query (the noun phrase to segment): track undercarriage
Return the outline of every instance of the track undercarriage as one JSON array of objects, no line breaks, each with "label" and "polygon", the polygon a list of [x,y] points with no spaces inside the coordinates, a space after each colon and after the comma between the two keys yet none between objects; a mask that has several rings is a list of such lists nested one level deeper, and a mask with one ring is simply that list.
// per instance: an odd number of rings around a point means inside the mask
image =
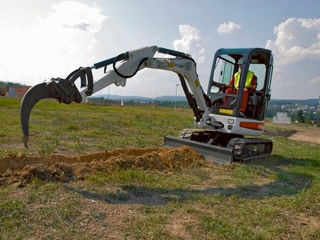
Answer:
[{"label": "track undercarriage", "polygon": [[223,133],[212,130],[194,129],[185,129],[180,132],[179,137],[165,136],[164,140],[165,146],[175,147],[183,145],[189,145],[199,152],[203,154],[206,159],[221,164],[229,164],[234,161],[239,161],[241,162],[266,157],[271,154],[273,145],[271,140],[258,138],[245,138],[241,135]]}]

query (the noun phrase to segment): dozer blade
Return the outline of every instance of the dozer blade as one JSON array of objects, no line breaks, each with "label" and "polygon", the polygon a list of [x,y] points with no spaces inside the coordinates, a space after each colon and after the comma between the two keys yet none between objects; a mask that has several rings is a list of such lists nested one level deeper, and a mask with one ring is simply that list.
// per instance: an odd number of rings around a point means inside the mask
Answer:
[{"label": "dozer blade", "polygon": [[206,160],[214,162],[220,164],[230,164],[233,160],[233,149],[231,148],[226,148],[212,145],[199,142],[167,135],[167,136],[164,137],[164,144],[165,146],[174,147],[185,145],[191,146],[193,148],[204,156]]}]

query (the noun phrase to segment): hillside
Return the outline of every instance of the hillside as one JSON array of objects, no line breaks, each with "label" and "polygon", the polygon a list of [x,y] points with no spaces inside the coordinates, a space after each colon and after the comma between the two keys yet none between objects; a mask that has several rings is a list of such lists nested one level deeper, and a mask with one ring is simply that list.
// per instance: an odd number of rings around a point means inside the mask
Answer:
[{"label": "hillside", "polygon": [[123,100],[128,101],[133,101],[145,103],[153,102],[158,101],[182,101],[186,102],[188,100],[183,96],[176,96],[178,97],[172,96],[160,96],[152,98],[151,97],[133,96],[126,96],[114,95],[110,95],[102,94],[104,95],[99,95],[95,96],[95,98],[99,98],[101,97],[105,99],[117,100],[119,101]]},{"label": "hillside", "polygon": [[307,99],[301,100],[283,99],[271,99],[270,104],[273,105],[286,105],[291,104],[296,105],[294,104],[303,105],[311,105],[315,106],[319,104],[319,99]]},{"label": "hillside", "polygon": [[190,148],[167,149],[162,147],[163,135],[168,134],[177,135],[181,128],[192,128],[192,111],[188,109],[177,109],[145,105],[139,106],[102,106],[82,104],[61,105],[53,101],[43,101],[36,105],[31,115],[31,145],[29,151],[23,148],[19,123],[19,100],[0,97],[0,239],[266,239],[320,239],[320,145],[309,141],[289,140],[296,134],[319,136],[320,132],[319,128],[310,128],[306,125],[300,124],[287,127],[267,123],[267,137],[273,139],[274,147],[272,156],[245,164],[237,163],[226,166],[209,163]]},{"label": "hillside", "polygon": [[12,82],[8,82],[0,81],[0,88],[1,86],[12,87],[22,87],[27,86],[19,83]]},{"label": "hillside", "polygon": [[[95,98],[101,98],[115,100],[122,101],[120,100],[129,101],[133,101],[137,102],[146,103],[158,101],[182,101],[186,102],[187,100],[185,96],[176,96],[178,97],[172,96],[158,96],[153,98],[149,97],[135,96],[130,96],[110,95],[105,94],[99,95],[99,94],[94,97]],[[293,99],[271,99],[269,105],[291,105],[289,104],[296,105],[304,105],[317,106],[319,103],[319,99],[303,99],[299,100]]]}]

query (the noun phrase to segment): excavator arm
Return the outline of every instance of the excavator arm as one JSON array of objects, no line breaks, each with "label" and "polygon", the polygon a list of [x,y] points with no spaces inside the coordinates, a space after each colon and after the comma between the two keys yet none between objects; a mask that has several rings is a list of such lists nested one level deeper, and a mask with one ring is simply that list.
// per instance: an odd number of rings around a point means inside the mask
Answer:
[{"label": "excavator arm", "polygon": [[[69,104],[73,102],[79,103],[86,100],[87,97],[113,84],[124,87],[128,79],[134,76],[139,71],[145,68],[160,69],[174,72],[178,75],[190,106],[193,110],[196,122],[201,126],[205,126],[209,113],[210,101],[202,89],[196,70],[196,64],[190,55],[180,52],[155,46],[151,46],[123,53],[115,57],[96,63],[91,67],[79,68],[69,74],[65,79],[61,78],[54,78],[49,82],[40,83],[31,88],[26,94],[22,100],[20,114],[23,136],[24,145],[28,148],[29,132],[29,120],[32,109],[35,104],[42,99],[49,98],[55,98],[61,103]],[[92,72],[93,69],[99,69],[104,68],[105,75],[94,82]],[[153,58],[157,52],[168,55],[175,57],[173,58]],[[75,83],[80,78],[80,88],[86,88],[80,91]],[[112,65],[112,69],[106,72],[108,65]],[[192,93],[188,92],[190,88]],[[118,62],[119,66],[116,66]]]}]

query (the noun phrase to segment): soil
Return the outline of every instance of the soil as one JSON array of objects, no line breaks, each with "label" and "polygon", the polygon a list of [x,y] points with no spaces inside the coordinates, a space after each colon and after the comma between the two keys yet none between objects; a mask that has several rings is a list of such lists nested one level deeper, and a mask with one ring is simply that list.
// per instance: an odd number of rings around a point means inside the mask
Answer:
[{"label": "soil", "polygon": [[287,138],[294,134],[296,134],[297,131],[295,130],[280,130],[270,129],[266,129],[264,133],[264,135],[269,136],[278,136]]},{"label": "soil", "polygon": [[101,171],[112,171],[116,169],[126,169],[130,168],[147,169],[161,171],[168,171],[181,168],[189,168],[198,165],[205,165],[204,157],[190,147],[185,146],[177,148],[133,148],[99,152],[82,156],[69,157],[62,155],[41,156],[37,157],[30,157],[23,155],[10,155],[0,159],[0,183],[13,182],[20,182],[21,186],[31,181],[32,178],[36,177],[42,180],[67,182],[68,181],[78,179],[83,179],[93,173]]},{"label": "soil", "polygon": [[[278,136],[286,138],[290,140],[313,143],[314,144],[320,144],[320,128],[305,124],[296,124],[292,125],[281,125],[281,129],[266,129],[264,135],[271,136]],[[279,125],[268,122],[267,123],[268,126],[279,126]]]},{"label": "soil", "polygon": [[311,143],[320,144],[320,138],[318,134],[313,132],[299,132],[297,133],[292,135],[287,139],[298,141],[307,142]]}]

